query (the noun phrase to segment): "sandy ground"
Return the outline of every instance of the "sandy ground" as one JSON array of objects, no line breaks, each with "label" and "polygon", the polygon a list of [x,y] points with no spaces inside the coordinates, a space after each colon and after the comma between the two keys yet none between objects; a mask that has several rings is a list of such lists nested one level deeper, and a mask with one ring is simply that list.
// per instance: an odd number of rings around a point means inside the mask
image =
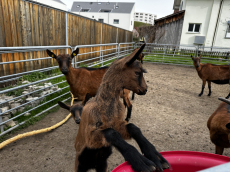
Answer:
[{"label": "sandy ground", "polygon": [[[228,85],[212,85],[212,93],[211,97],[207,97],[208,91],[207,85],[203,97],[197,97],[201,89],[201,82],[194,68],[169,65],[158,65],[145,62],[144,67],[149,71],[144,76],[148,86],[148,93],[144,96],[136,96],[133,102],[133,109],[132,116],[130,121],[140,127],[143,133],[150,142],[154,144],[158,151],[187,150],[214,153],[214,145],[210,142],[209,133],[207,126],[207,121],[209,117],[220,104],[218,97],[226,97],[230,89]],[[19,140],[7,146],[0,151],[0,172],[72,172],[74,169],[75,154],[74,141],[78,131],[78,127],[72,118],[67,123],[52,132],[41,134]],[[17,134],[48,127],[64,119],[68,113],[65,109],[60,109],[56,112],[50,114],[34,125],[20,131],[9,137],[12,137]],[[125,160],[118,151],[113,148],[113,153],[108,160],[109,172]],[[230,156],[230,149],[225,149],[224,155]],[[137,144],[132,140],[128,142],[138,148]]]}]

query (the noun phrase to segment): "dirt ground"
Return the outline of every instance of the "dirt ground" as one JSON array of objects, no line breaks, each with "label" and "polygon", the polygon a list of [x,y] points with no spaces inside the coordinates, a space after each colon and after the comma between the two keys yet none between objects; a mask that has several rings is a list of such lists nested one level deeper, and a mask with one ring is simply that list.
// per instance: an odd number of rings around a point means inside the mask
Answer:
[{"label": "dirt ground", "polygon": [[[207,121],[209,117],[220,104],[218,97],[226,97],[229,91],[229,85],[216,85],[212,84],[212,93],[211,97],[207,97],[208,91],[207,85],[203,97],[197,97],[201,90],[201,81],[194,68],[169,65],[158,65],[150,63],[145,63],[144,66],[147,69],[148,73],[144,75],[146,81],[148,85],[148,93],[144,96],[140,96],[136,95],[134,101],[132,101],[133,107],[132,116],[130,121],[140,127],[143,133],[150,142],[154,144],[158,151],[163,151],[184,150],[214,153],[214,145],[210,142],[209,133],[207,126]],[[19,140],[3,148],[0,152],[0,172],[72,172],[74,169],[75,154],[74,143],[78,130],[78,124],[77,126],[72,118],[62,126],[51,132],[33,136]],[[65,109],[60,109],[56,112],[50,114],[34,125],[20,131],[9,137],[12,137],[18,134],[51,126],[65,118],[68,113]],[[109,172],[118,165],[124,162],[124,159],[118,151],[113,148],[113,153],[108,160]],[[230,156],[230,149],[225,149],[224,155]],[[137,144],[132,140],[128,142],[138,148]]]}]

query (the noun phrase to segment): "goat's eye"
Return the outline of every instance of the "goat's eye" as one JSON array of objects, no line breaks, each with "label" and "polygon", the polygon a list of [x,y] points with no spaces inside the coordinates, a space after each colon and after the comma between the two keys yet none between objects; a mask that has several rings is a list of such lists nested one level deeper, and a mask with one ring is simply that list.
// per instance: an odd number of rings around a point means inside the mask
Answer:
[{"label": "goat's eye", "polygon": [[140,73],[139,72],[135,72],[136,77],[137,76],[140,76]]}]

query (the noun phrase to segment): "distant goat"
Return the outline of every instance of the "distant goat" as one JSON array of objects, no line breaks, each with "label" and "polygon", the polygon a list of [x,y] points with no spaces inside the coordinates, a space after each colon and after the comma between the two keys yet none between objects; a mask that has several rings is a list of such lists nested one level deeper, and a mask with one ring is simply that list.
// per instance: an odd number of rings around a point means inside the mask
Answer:
[{"label": "distant goat", "polygon": [[[195,58],[191,56],[194,65],[197,71],[200,78],[202,79],[203,83],[201,92],[199,95],[200,97],[203,93],[203,91],[205,87],[206,81],[208,82],[209,93],[208,96],[212,95],[211,94],[211,82],[218,84],[230,84],[230,66],[228,65],[216,65],[208,63],[206,64],[201,64],[200,62],[201,56]],[[226,98],[227,100],[230,96],[230,92]]]},{"label": "distant goat", "polygon": [[60,107],[61,107],[67,110],[71,113],[74,120],[77,124],[80,124],[81,116],[83,107],[84,107],[86,103],[91,97],[87,92],[85,99],[84,97],[84,101],[82,103],[78,103],[71,106],[65,104],[59,101],[58,103]]},{"label": "distant goat", "polygon": [[[144,48],[145,44],[143,44],[140,49],[136,50],[128,56],[121,59],[117,60],[112,63],[104,76],[101,84],[95,97],[88,101],[84,107],[82,113],[81,120],[75,143],[76,154],[75,167],[75,172],[85,172],[89,169],[96,169],[97,172],[107,172],[107,160],[112,152],[111,146],[113,146],[124,156],[125,160],[129,162],[134,170],[140,172],[151,172],[155,170],[163,171],[164,168],[169,168],[169,164],[148,140],[143,135],[138,127],[131,123],[128,124],[124,119],[125,106],[119,101],[120,92],[124,89],[133,90],[136,94],[145,95],[147,91],[147,87],[143,75],[146,71],[142,68],[141,63],[136,60]],[[135,148],[123,140],[134,138],[138,144],[144,156],[139,153],[136,148]]]},{"label": "distant goat", "polygon": [[226,99],[222,98],[219,98],[219,100],[223,101],[216,110],[210,117],[208,120],[207,125],[210,131],[210,136],[211,140],[215,145],[216,146],[215,153],[218,154],[222,155],[223,154],[224,148],[230,148],[230,101]]},{"label": "distant goat", "polygon": [[[73,68],[71,63],[74,56],[75,56],[79,53],[79,49],[76,49],[71,55],[67,54],[60,54],[57,56],[52,52],[49,50],[47,50],[47,54],[58,61],[60,71],[64,74],[67,81],[70,87],[70,90],[74,96],[75,97],[79,99],[77,100],[83,100],[88,92],[91,97],[95,96],[104,75],[108,67],[94,68],[82,67],[84,68]],[[129,94],[122,95],[121,93],[122,98],[123,96],[127,106],[127,116],[131,117],[132,106],[131,102],[129,98]],[[127,90],[123,91],[126,92],[130,92]]]}]

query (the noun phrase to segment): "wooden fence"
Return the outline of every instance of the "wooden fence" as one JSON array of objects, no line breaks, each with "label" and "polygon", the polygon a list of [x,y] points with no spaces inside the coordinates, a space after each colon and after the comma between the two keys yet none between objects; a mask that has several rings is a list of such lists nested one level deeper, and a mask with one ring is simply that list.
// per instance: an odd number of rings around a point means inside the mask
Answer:
[{"label": "wooden fence", "polygon": [[[66,19],[67,17],[68,29],[67,35],[68,37],[68,45],[73,46],[79,45],[113,43],[128,42],[132,42],[132,32],[118,28],[83,17],[79,16],[75,14],[55,9],[54,8],[24,0],[0,0],[0,47],[27,46],[42,46],[65,45],[67,44],[66,35]],[[57,65],[53,58],[48,60],[40,60],[36,61],[11,64],[0,65],[0,76],[8,75],[47,67]],[[0,52],[0,62],[4,62],[47,57],[46,51],[31,51],[33,52],[12,53],[4,54]],[[65,53],[65,50],[54,50],[55,54]],[[88,48],[81,48],[80,53],[88,51]],[[89,55],[81,56],[83,59],[92,57],[93,55]],[[96,50],[99,48],[89,48],[92,50]]]}]

